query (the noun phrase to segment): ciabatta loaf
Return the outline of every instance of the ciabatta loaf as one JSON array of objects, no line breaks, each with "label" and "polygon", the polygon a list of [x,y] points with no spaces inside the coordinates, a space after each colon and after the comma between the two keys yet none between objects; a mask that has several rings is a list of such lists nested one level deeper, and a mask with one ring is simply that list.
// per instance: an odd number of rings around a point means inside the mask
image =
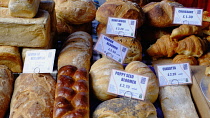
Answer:
[{"label": "ciabatta loaf", "polygon": [[10,101],[11,99],[14,86],[14,80],[15,80],[11,70],[10,71],[8,67],[4,65],[0,65],[0,118],[4,118],[5,115],[7,110],[8,110],[10,103]]},{"label": "ciabatta loaf", "polygon": [[53,116],[53,109],[55,90],[55,86],[56,82],[50,74],[46,74],[28,73],[23,73],[19,75],[15,81],[14,90],[12,97],[12,99],[10,105],[10,118],[36,118],[52,118]]}]

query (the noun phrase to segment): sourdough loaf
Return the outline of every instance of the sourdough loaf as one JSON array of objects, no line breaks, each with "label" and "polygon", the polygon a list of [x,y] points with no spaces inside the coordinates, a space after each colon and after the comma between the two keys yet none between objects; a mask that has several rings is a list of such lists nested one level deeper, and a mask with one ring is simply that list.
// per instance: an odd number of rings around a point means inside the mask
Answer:
[{"label": "sourdough loaf", "polygon": [[164,116],[164,118],[199,118],[193,102],[192,100],[190,91],[188,86],[186,85],[178,85],[176,86],[169,86],[161,87],[160,90],[160,94],[159,94],[161,106]]},{"label": "sourdough loaf", "polygon": [[0,65],[6,65],[12,72],[17,73],[21,73],[23,68],[23,65],[20,54],[19,49],[18,47],[10,46],[0,46]]},{"label": "sourdough loaf", "polygon": [[89,118],[90,113],[89,112],[89,78],[87,70],[84,68],[76,68],[75,66],[69,65],[67,65],[62,67],[58,70],[57,79],[56,89],[55,96],[54,109],[53,114],[53,118],[59,118],[63,117],[74,118]]},{"label": "sourdough loaf", "polygon": [[14,81],[14,77],[11,71],[8,67],[4,65],[0,65],[0,118],[4,118],[5,115],[7,110],[8,110],[10,104],[11,96],[12,98],[13,87]]},{"label": "sourdough loaf", "polygon": [[28,73],[23,73],[19,75],[15,81],[14,90],[12,97],[12,99],[10,105],[10,118],[36,118],[52,118],[53,114],[53,109],[55,90],[55,86],[56,82],[50,74],[46,74]]},{"label": "sourdough loaf", "polygon": [[177,7],[184,7],[183,5],[179,3],[174,1],[175,0],[163,0],[159,2],[151,2],[142,7],[146,17],[147,21],[146,23],[151,26],[158,27],[170,27],[176,25],[174,24],[173,23],[174,8]]},{"label": "sourdough loaf", "polygon": [[[0,8],[0,12],[2,13],[0,17],[0,45],[6,45],[22,47],[43,47],[47,46],[50,40],[50,17],[48,12],[44,10],[39,10],[37,15],[33,18],[17,18],[11,17],[8,13],[8,8]],[[2,11],[6,11],[7,12],[2,12]]]},{"label": "sourdough loaf", "polygon": [[9,4],[8,6],[9,10],[9,14],[14,17],[28,18],[32,18],[37,14],[40,2],[40,0],[20,0],[22,1],[18,0],[9,0]]},{"label": "sourdough loaf", "polygon": [[126,66],[125,71],[131,73],[140,75],[144,76],[149,77],[148,85],[147,87],[147,91],[145,96],[145,100],[150,102],[153,103],[157,100],[159,92],[159,85],[158,80],[156,76],[152,70],[145,64],[143,62],[137,61],[133,61],[131,62]]},{"label": "sourdough loaf", "polygon": [[61,52],[59,53],[58,62],[58,69],[59,69],[63,66],[68,65],[72,65],[77,67],[78,68],[82,68],[82,67],[89,71],[90,67],[91,60],[92,54],[92,45],[93,43],[91,35],[83,31],[78,31],[71,34],[67,37],[67,39],[63,45]]},{"label": "sourdough loaf", "polygon": [[93,118],[157,118],[157,115],[156,110],[154,106],[151,102],[146,101],[142,101],[134,99],[126,98],[115,98],[105,101],[98,105],[93,114]]},{"label": "sourdough loaf", "polygon": [[93,64],[90,69],[90,76],[93,92],[96,97],[100,100],[104,101],[110,99],[114,98],[118,95],[114,95],[107,92],[109,82],[111,75],[112,69],[120,70],[124,70],[122,65],[119,63],[111,59],[104,57],[102,58],[101,58],[96,61]]},{"label": "sourdough loaf", "polygon": [[56,15],[62,18],[68,22],[72,24],[81,24],[93,21],[95,17],[96,12],[96,8],[92,0],[64,0],[66,1],[60,0],[55,0],[55,7]]}]

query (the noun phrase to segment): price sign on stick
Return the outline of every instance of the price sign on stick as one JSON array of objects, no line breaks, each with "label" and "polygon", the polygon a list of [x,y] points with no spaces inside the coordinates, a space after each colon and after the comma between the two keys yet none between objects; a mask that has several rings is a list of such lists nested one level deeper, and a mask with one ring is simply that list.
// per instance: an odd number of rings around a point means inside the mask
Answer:
[{"label": "price sign on stick", "polygon": [[149,78],[147,77],[126,72],[113,69],[112,72],[110,79],[108,88],[108,92],[119,95],[123,96],[130,97],[137,99],[144,100],[146,92],[148,81]]},{"label": "price sign on stick", "polygon": [[175,8],[174,17],[173,23],[176,24],[184,24],[193,25],[197,25],[201,26],[202,25],[202,21],[203,9],[199,9],[185,8]]},{"label": "price sign on stick", "polygon": [[112,34],[122,36],[135,37],[136,24],[136,20],[126,19],[117,18],[109,17],[108,20],[108,22],[106,30],[106,34]]},{"label": "price sign on stick", "polygon": [[28,51],[27,50],[26,55],[24,63],[23,73],[52,73],[53,69],[55,55],[55,51],[57,50],[53,49],[49,49],[47,50],[34,50]]},{"label": "price sign on stick", "polygon": [[108,37],[102,34],[101,34],[98,41],[97,42],[94,48],[94,50],[95,50],[105,55],[109,58],[113,59],[113,60],[117,61],[117,62],[122,64],[124,60],[128,50],[128,48],[115,41]]},{"label": "price sign on stick", "polygon": [[158,65],[156,66],[156,70],[158,75],[159,81],[160,86],[172,85],[187,84],[191,84],[192,82],[191,78],[191,74],[190,67],[188,63],[181,63],[183,64],[179,64],[163,65]]}]

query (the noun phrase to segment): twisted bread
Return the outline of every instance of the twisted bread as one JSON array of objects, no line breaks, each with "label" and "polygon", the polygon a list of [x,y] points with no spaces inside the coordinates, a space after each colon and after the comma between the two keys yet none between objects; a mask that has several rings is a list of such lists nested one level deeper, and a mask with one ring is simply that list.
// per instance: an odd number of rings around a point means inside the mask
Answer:
[{"label": "twisted bread", "polygon": [[57,78],[57,82],[55,96],[54,109],[53,114],[53,118],[59,118],[63,117],[74,118],[89,118],[89,81],[88,74],[85,68],[79,68],[79,69],[76,67],[71,65],[68,65],[61,67],[58,72]]}]

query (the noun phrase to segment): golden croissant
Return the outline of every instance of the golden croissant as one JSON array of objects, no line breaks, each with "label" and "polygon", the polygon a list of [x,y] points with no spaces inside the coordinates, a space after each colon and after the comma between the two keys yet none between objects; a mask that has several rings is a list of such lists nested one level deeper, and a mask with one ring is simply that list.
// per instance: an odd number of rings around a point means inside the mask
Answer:
[{"label": "golden croissant", "polygon": [[155,59],[161,57],[172,57],[175,53],[175,49],[177,46],[177,41],[172,40],[170,37],[170,35],[164,35],[160,38],[152,45],[147,49],[147,52],[149,56],[153,57],[153,59]]},{"label": "golden croissant", "polygon": [[176,53],[181,54],[187,55],[190,56],[199,57],[207,50],[209,42],[207,40],[203,39],[201,39],[201,38],[194,35],[190,35],[192,36],[187,37],[182,40],[178,42],[178,45],[176,49],[175,48]]},{"label": "golden croissant", "polygon": [[203,65],[210,66],[210,52],[207,53],[198,58],[199,65]]},{"label": "golden croissant", "polygon": [[170,38],[174,39],[179,40],[184,37],[189,36],[195,34],[197,34],[199,30],[199,27],[198,26],[190,25],[182,24],[184,25],[182,25],[177,28],[176,28],[173,30],[172,31]]},{"label": "golden croissant", "polygon": [[177,55],[173,58],[172,62],[175,63],[189,63],[191,65],[197,65],[198,63],[197,59],[196,58],[192,56],[182,55]]}]

